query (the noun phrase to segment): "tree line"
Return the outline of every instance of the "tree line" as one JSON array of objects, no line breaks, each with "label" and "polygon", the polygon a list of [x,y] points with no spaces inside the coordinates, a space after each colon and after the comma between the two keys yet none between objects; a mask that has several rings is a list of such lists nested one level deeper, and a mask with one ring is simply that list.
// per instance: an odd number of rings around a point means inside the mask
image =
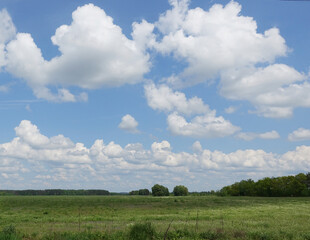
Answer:
[{"label": "tree line", "polygon": [[106,190],[99,190],[95,189],[87,190],[80,189],[82,190],[72,190],[54,189],[48,189],[44,190],[2,190],[0,191],[0,195],[11,195],[30,196],[34,196],[38,195],[42,196],[61,195],[110,195],[110,192]]},{"label": "tree line", "polygon": [[[129,191],[129,195],[144,195],[163,196],[169,196],[170,194],[168,188],[162,185],[156,184],[152,187],[152,191],[151,192],[147,189],[134,190],[130,192]],[[189,193],[187,187],[186,187],[182,185],[177,185],[179,186],[175,186],[173,192],[171,193],[175,196],[187,196]]]},{"label": "tree line", "polygon": [[240,181],[228,186],[223,187],[219,192],[219,195],[224,196],[228,195],[231,196],[251,196],[274,197],[293,197],[310,196],[310,173],[305,174],[300,172],[298,175],[292,176],[273,177],[271,178],[267,177],[259,180],[255,182],[251,179],[245,180]]}]

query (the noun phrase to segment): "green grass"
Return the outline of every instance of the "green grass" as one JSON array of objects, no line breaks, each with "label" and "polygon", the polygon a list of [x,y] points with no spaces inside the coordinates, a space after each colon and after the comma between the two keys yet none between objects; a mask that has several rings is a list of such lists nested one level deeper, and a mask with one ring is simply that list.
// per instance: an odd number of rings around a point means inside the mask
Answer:
[{"label": "green grass", "polygon": [[[148,234],[152,233],[151,239],[178,239],[252,239],[256,240],[281,239],[299,239],[310,240],[310,198],[268,198],[246,197],[204,197],[200,196],[176,197],[109,196],[0,196],[0,203],[0,239],[16,239],[14,238],[4,238],[4,230],[9,229],[10,225],[15,226],[17,233],[12,235],[21,236],[25,239],[130,239],[131,231],[143,231],[140,229],[148,229]],[[167,230],[169,223],[171,227]]]}]

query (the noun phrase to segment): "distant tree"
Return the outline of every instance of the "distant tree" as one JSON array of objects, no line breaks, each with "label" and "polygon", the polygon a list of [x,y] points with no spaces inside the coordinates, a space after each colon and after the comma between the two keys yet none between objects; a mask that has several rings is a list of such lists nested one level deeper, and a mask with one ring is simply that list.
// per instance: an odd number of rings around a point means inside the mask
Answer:
[{"label": "distant tree", "polygon": [[129,191],[129,195],[139,195],[139,191],[138,190],[134,190],[130,192]]},{"label": "distant tree", "polygon": [[179,186],[175,186],[173,192],[174,196],[186,196],[188,195],[188,191],[187,187],[186,187],[182,185],[177,185]]},{"label": "distant tree", "polygon": [[152,188],[152,195],[155,196],[169,196],[169,192],[168,188],[164,187],[164,186],[157,184],[155,184]]},{"label": "distant tree", "polygon": [[138,192],[139,195],[150,195],[150,191],[147,189],[140,189]]}]

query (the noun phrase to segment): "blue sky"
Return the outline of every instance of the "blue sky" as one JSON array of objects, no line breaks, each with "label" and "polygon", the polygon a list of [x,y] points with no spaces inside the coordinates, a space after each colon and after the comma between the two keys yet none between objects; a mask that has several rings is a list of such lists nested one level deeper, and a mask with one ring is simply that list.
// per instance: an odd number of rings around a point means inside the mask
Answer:
[{"label": "blue sky", "polygon": [[151,188],[154,183],[164,184],[172,190],[175,185],[184,184],[192,191],[213,190],[242,179],[293,174],[309,171],[310,135],[310,92],[309,73],[310,51],[308,44],[310,36],[309,21],[310,3],[305,1],[281,1],[277,0],[243,1],[136,0],[122,1],[118,0],[76,1],[64,0],[44,1],[1,0],[0,8],[0,189],[99,188],[114,191],[128,191],[141,188]]}]

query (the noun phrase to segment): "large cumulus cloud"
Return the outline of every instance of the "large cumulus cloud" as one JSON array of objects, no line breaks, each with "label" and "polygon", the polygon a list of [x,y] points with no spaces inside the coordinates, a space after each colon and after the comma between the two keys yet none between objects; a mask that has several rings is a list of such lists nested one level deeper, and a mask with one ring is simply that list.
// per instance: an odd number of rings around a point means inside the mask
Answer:
[{"label": "large cumulus cloud", "polygon": [[70,101],[85,100],[85,97],[72,95],[67,89],[60,89],[56,94],[51,92],[47,86],[59,85],[64,87],[75,86],[86,89],[90,89],[99,88],[103,86],[110,87],[120,86],[126,84],[134,84],[143,80],[143,75],[149,71],[149,58],[142,48],[132,40],[128,39],[122,32],[121,28],[113,23],[113,19],[104,12],[104,10],[91,4],[88,4],[76,9],[72,14],[72,23],[69,25],[62,25],[57,29],[55,34],[51,39],[53,44],[58,47],[60,54],[49,61],[43,58],[41,50],[37,46],[31,35],[27,33],[18,33],[15,39],[8,43],[6,50],[6,56],[7,60],[6,67],[7,71],[17,77],[25,79],[28,85],[34,90],[34,94],[38,97],[53,101]]}]

